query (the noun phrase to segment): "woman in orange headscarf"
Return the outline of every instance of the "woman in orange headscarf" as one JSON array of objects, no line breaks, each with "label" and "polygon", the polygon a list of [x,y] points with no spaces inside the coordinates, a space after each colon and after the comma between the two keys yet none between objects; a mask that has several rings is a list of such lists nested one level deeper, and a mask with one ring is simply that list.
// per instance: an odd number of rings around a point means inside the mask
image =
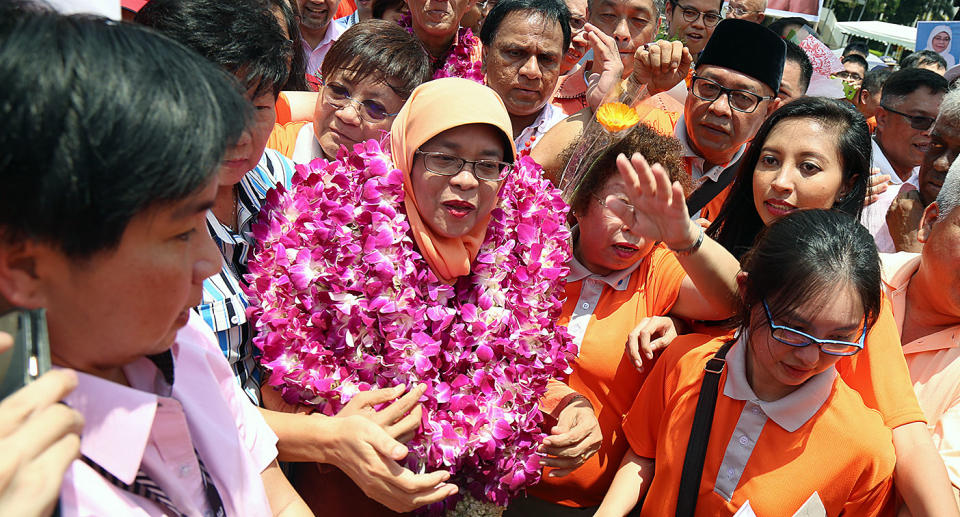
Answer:
[{"label": "woman in orange headscarf", "polygon": [[[512,167],[516,155],[509,116],[500,98],[491,89],[468,80],[447,77],[418,86],[396,117],[390,133],[390,159],[402,175],[403,204],[417,268],[427,272],[411,285],[421,293],[439,285],[454,286],[454,297],[436,302],[441,310],[458,314],[473,302],[486,320],[516,311],[519,315],[510,315],[510,325],[525,326],[516,322],[533,312],[540,315],[534,334],[549,335],[555,351],[570,346],[562,332],[553,337],[560,306],[553,292],[561,293],[563,265],[568,257],[563,205],[527,157]],[[354,482],[363,472],[341,472],[327,465],[299,464],[294,466],[294,485],[318,515],[391,515],[389,509],[366,497]],[[522,302],[500,301],[485,310],[483,304],[457,298],[463,293],[486,292],[503,294],[513,288],[497,276],[497,268],[518,267],[530,272],[535,297],[556,300],[556,307],[547,309],[544,304],[520,306]],[[361,404],[350,401],[336,416],[361,415],[377,422],[400,443],[408,441],[421,423],[421,408],[372,410],[383,399]],[[530,248],[533,239],[537,257],[559,258],[557,265],[549,260],[532,265],[523,259],[503,266],[478,255],[482,250],[486,257],[500,257],[488,247],[504,235],[517,236],[517,226],[526,226],[530,232],[511,241],[512,249]],[[283,389],[286,399],[310,389],[296,383],[298,375],[277,375],[277,366],[265,357],[263,364],[273,371],[268,382]],[[283,404],[277,391],[264,389],[266,402],[284,410],[313,411],[310,407]],[[454,341],[450,327],[435,339],[444,343],[444,354],[457,347],[470,349],[466,341]],[[424,490],[426,496],[413,499],[414,504],[390,505],[392,509],[406,511],[433,499],[438,492]],[[347,169],[365,175],[354,168],[359,160],[370,160],[370,153],[361,156],[356,149],[345,161],[351,165],[333,173],[342,175]],[[478,332],[475,347],[484,346],[488,335],[502,340],[504,336],[470,327],[470,332]],[[283,334],[286,329],[269,327],[274,323],[260,321],[261,336]],[[495,353],[487,364],[511,362],[510,357]],[[371,184],[363,179],[352,181],[345,189],[365,188]],[[563,238],[549,239],[543,227],[552,225]],[[283,209],[272,208],[267,217],[272,221],[285,216]],[[397,478],[410,477],[411,473],[397,464]],[[298,399],[305,403],[324,397],[315,393]],[[428,389],[422,385],[413,388],[414,400]],[[338,163],[315,162],[311,167],[332,167]],[[591,410],[585,410],[581,420],[595,419]],[[333,336],[339,323],[325,324]],[[377,332],[375,324],[365,331],[368,336]],[[265,274],[255,265],[251,272],[258,275]],[[287,272],[266,272],[274,278]],[[331,311],[316,304],[313,311]],[[535,397],[516,404],[534,404]],[[398,377],[397,383],[413,381],[409,378]],[[554,270],[549,280],[541,272]],[[298,310],[285,304],[283,311]],[[314,250],[325,243],[312,242]],[[573,404],[568,411],[582,411]],[[483,284],[481,289],[463,288]],[[477,264],[486,260],[483,271]],[[269,242],[260,247],[268,252]],[[553,367],[539,367],[543,372]]]}]

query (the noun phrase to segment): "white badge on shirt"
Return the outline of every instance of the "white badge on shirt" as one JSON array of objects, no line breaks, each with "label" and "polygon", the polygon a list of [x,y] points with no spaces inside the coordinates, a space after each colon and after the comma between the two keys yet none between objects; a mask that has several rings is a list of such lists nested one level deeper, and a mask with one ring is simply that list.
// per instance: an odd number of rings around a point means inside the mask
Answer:
[{"label": "white badge on shirt", "polygon": [[817,492],[814,492],[797,512],[793,514],[793,517],[824,517],[827,515],[826,510]]},{"label": "white badge on shirt", "polygon": [[750,504],[748,499],[738,510],[732,517],[757,517]]}]

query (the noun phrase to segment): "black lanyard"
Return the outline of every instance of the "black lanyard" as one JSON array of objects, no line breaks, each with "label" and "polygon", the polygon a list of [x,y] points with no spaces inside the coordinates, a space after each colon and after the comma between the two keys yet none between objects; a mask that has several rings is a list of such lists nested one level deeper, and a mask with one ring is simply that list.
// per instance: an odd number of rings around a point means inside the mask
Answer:
[{"label": "black lanyard", "polygon": [[[142,469],[138,470],[137,476],[132,484],[126,484],[84,454],[81,458],[85,463],[113,485],[123,490],[148,499],[164,507],[174,515],[180,517],[190,517],[178,509],[160,486],[155,483]],[[212,510],[215,517],[226,517],[221,497],[208,472],[195,448],[194,451],[198,461],[208,506]]]}]

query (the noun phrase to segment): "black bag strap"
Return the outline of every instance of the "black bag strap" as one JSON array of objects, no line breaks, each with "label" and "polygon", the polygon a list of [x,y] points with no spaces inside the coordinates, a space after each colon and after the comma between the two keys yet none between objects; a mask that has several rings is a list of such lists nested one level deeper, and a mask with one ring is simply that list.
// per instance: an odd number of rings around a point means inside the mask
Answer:
[{"label": "black bag strap", "polygon": [[719,380],[726,363],[725,356],[735,340],[731,340],[725,343],[706,364],[702,382],[683,465],[676,507],[676,517],[692,517],[695,511],[709,437],[719,389]]},{"label": "black bag strap", "polygon": [[740,158],[721,172],[716,181],[705,180],[686,200],[688,212],[691,217],[702,209],[728,186],[736,177],[742,157]]}]

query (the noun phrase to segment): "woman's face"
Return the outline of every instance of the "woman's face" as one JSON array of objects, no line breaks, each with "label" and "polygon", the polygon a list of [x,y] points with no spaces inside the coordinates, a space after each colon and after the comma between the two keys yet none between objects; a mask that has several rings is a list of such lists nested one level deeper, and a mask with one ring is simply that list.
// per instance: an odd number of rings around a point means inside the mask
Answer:
[{"label": "woman's face", "polygon": [[268,139],[276,121],[275,105],[276,101],[272,88],[253,98],[254,92],[252,88],[247,93],[247,97],[252,103],[254,107],[254,115],[247,128],[242,134],[235,145],[227,149],[218,173],[219,181],[221,187],[234,185],[242,179],[246,173],[255,168],[264,152]]},{"label": "woman's face", "polygon": [[[377,119],[372,113],[383,113],[396,114],[405,101],[388,85],[369,76],[361,79],[348,78],[346,74],[334,72],[326,81],[315,107],[314,118],[314,133],[327,159],[334,159],[342,144],[350,149],[357,143],[371,139],[379,139],[389,130],[396,116],[392,115]],[[344,93],[357,102],[343,98]]]},{"label": "woman's face", "polygon": [[[833,366],[842,357],[821,352],[815,343],[801,348],[777,341],[772,335],[764,307],[759,304],[751,310],[751,326],[747,357],[747,377],[756,395],[762,400],[776,400],[794,391],[811,378]],[[775,316],[773,320],[775,324],[792,328],[818,338],[857,342],[862,332],[864,312],[861,300],[850,284],[828,293],[823,293],[786,314]],[[774,315],[779,312],[774,305],[769,308]]]},{"label": "woman's face", "polygon": [[575,214],[579,227],[579,236],[574,248],[575,257],[593,273],[603,275],[628,268],[646,255],[652,250],[654,243],[631,232],[628,222],[614,214],[629,212],[629,201],[625,194],[626,186],[619,174],[614,174],[588,201],[584,210]]},{"label": "woman's face", "polygon": [[838,132],[826,127],[818,120],[807,118],[795,118],[782,121],[772,129],[763,145],[753,175],[753,195],[756,209],[765,226],[796,209],[831,209],[844,190],[842,161],[837,144]]},{"label": "woman's face", "polygon": [[931,46],[934,51],[941,53],[947,50],[950,45],[951,37],[949,33],[944,31],[941,31],[934,36],[931,43]]},{"label": "woman's face", "polygon": [[[412,186],[422,220],[433,232],[443,237],[456,238],[464,236],[487,217],[495,206],[499,189],[503,181],[491,181],[479,180],[473,173],[473,165],[465,164],[457,174],[450,176],[433,173],[426,169],[423,155],[418,153],[414,156],[411,174]],[[482,160],[504,161],[505,154],[503,139],[498,129],[486,124],[469,124],[444,131],[420,146],[422,152],[438,152],[471,161]]]}]

